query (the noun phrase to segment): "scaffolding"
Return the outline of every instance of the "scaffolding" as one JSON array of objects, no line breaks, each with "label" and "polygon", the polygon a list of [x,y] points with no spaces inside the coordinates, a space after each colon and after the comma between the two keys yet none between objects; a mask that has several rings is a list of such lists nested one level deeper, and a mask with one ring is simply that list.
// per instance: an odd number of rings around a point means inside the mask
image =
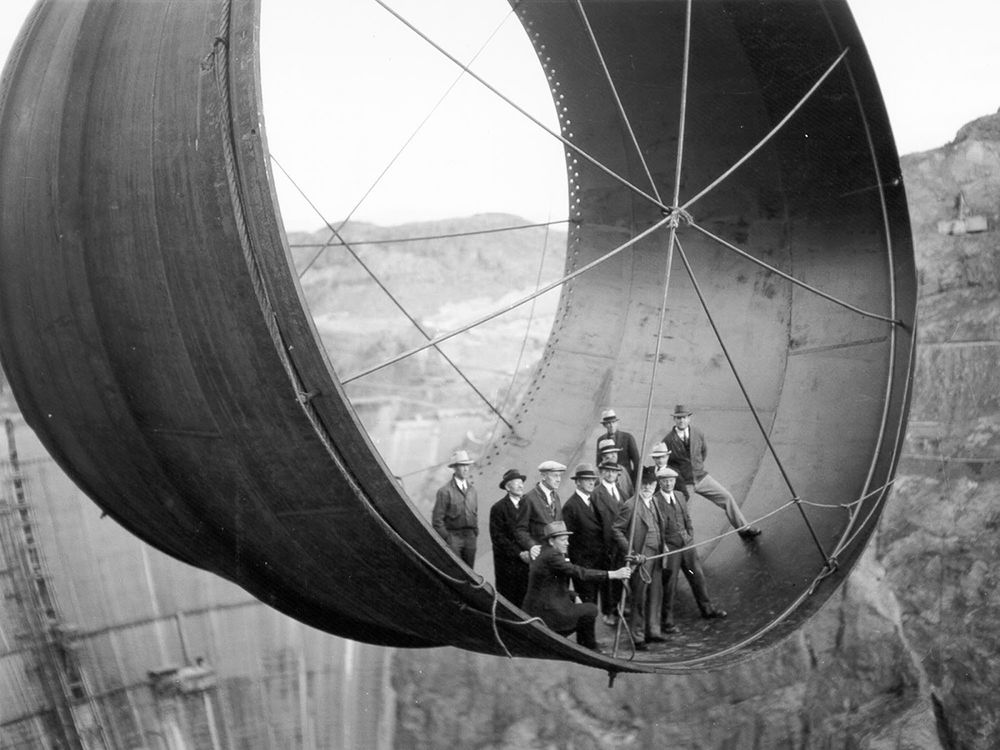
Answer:
[{"label": "scaffolding", "polygon": [[[22,420],[7,420],[7,449],[0,448],[0,728],[0,750],[89,750],[108,747],[125,750],[316,750],[323,747],[391,748],[394,720],[389,650],[344,641],[290,620],[229,583],[159,554],[98,513],[47,456]],[[10,421],[16,424],[21,449],[19,458]]]},{"label": "scaffolding", "polygon": [[[5,419],[7,459],[2,462],[3,493],[0,497],[0,548],[6,580],[5,603],[16,651],[21,654],[28,679],[42,699],[22,720],[17,718],[5,721],[0,737],[6,747],[8,735],[14,738],[13,746],[28,746],[35,743],[77,750],[108,750],[103,723],[73,644],[74,628],[62,619],[54,593],[50,574],[36,535],[36,525],[29,484],[22,474],[16,444],[13,420]],[[27,694],[32,688],[22,685],[22,692]],[[16,681],[21,675],[9,675]],[[7,668],[18,669],[12,662]]]}]

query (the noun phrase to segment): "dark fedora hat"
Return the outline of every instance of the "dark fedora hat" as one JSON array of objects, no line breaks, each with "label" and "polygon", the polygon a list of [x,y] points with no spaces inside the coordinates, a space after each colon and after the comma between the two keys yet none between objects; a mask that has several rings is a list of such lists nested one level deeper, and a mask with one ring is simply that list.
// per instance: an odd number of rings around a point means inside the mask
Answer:
[{"label": "dark fedora hat", "polygon": [[654,466],[644,466],[642,470],[640,481],[641,484],[648,484],[655,483],[657,480]]},{"label": "dark fedora hat", "polygon": [[522,474],[516,469],[508,469],[505,473],[499,485],[499,489],[506,489],[506,484],[513,479],[520,479],[525,482],[526,476]]},{"label": "dark fedora hat", "polygon": [[694,413],[683,404],[677,404],[674,409],[673,416],[689,416]]}]

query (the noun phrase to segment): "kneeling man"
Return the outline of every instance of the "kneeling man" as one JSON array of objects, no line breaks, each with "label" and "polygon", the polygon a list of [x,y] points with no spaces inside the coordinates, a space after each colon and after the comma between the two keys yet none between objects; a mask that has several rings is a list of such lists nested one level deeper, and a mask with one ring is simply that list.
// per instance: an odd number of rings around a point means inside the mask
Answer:
[{"label": "kneeling man", "polygon": [[570,578],[582,581],[625,580],[632,574],[628,565],[615,570],[596,570],[573,565],[566,557],[570,533],[563,521],[555,521],[546,525],[543,533],[544,541],[540,554],[530,563],[528,590],[521,608],[529,614],[541,618],[549,628],[562,635],[576,634],[577,641],[581,646],[599,651],[595,635],[595,622],[598,612],[597,604],[589,603],[577,603],[569,589]]}]

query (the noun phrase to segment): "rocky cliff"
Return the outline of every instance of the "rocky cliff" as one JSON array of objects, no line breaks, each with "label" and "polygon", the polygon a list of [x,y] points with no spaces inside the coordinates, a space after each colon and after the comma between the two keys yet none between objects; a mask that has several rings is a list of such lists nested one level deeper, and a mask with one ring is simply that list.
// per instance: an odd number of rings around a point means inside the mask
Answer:
[{"label": "rocky cliff", "polygon": [[[1000,650],[998,530],[1000,523],[1000,239],[1000,115],[966,125],[950,145],[902,159],[920,274],[920,345],[907,451],[877,539],[839,594],[804,628],[779,647],[730,668],[681,676],[621,676],[610,690],[601,673],[555,662],[510,661],[455,651],[412,651],[396,653],[394,686],[398,696],[396,746],[400,748],[761,748],[1000,748]],[[987,218],[988,232],[940,235],[937,222],[955,218],[960,193],[967,213]]]}]

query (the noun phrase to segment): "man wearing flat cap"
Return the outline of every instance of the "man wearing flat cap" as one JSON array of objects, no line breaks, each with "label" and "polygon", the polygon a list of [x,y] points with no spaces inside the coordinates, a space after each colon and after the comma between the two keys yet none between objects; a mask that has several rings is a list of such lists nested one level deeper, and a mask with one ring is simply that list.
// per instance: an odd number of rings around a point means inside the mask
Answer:
[{"label": "man wearing flat cap", "polygon": [[466,451],[458,450],[452,456],[449,466],[453,471],[453,477],[444,485],[438,489],[432,514],[432,525],[454,553],[470,568],[474,566],[478,531],[478,522],[477,518],[478,502],[476,490],[470,482],[471,469],[473,462]]},{"label": "man wearing flat cap", "polygon": [[493,556],[496,588],[500,594],[519,607],[527,591],[530,556],[528,549],[522,548],[517,539],[516,532],[517,521],[523,506],[524,482],[527,478],[516,469],[509,469],[504,474],[499,486],[506,494],[491,507],[489,525]]},{"label": "man wearing flat cap", "polygon": [[[593,464],[580,463],[571,478],[576,483],[576,490],[563,505],[563,521],[572,535],[569,540],[568,557],[572,564],[587,568],[608,569],[611,564],[611,554],[615,549],[613,525],[617,513],[594,492],[599,477]],[[597,604],[605,580],[597,581],[580,581],[573,586],[582,601]]]},{"label": "man wearing flat cap", "polygon": [[546,525],[554,521],[562,520],[562,507],[558,491],[566,466],[554,460],[546,460],[537,467],[541,477],[540,481],[523,496],[524,508],[519,517],[516,532],[518,542],[522,549],[529,549],[531,560],[535,559],[541,551],[544,539],[543,534]]},{"label": "man wearing flat cap", "polygon": [[657,494],[664,509],[665,523],[664,539],[667,551],[674,552],[667,557],[663,570],[663,594],[661,614],[661,628],[663,633],[677,633],[678,629],[674,621],[673,609],[679,578],[682,572],[687,580],[703,618],[725,618],[727,613],[713,605],[709,595],[703,570],[697,550],[693,548],[687,549],[694,542],[692,522],[683,496],[674,489],[679,474],[668,466],[655,469],[658,486]]},{"label": "man wearing flat cap", "polygon": [[606,432],[598,438],[596,462],[599,466],[602,460],[600,441],[604,439],[610,439],[614,441],[615,447],[618,451],[617,462],[622,466],[623,474],[628,477],[629,485],[629,496],[638,471],[641,464],[641,458],[634,438],[632,434],[619,429],[619,420],[614,409],[608,408],[601,412],[601,423]]},{"label": "man wearing flat cap", "polygon": [[581,646],[599,651],[595,635],[595,621],[598,609],[594,603],[577,603],[569,590],[570,578],[580,583],[605,580],[610,578],[622,580],[630,576],[630,568],[625,566],[615,570],[602,570],[586,568],[572,564],[566,557],[571,533],[563,521],[555,521],[546,525],[540,535],[544,543],[542,550],[530,565],[528,590],[521,608],[530,615],[541,618],[549,628],[562,635],[568,635],[575,632],[577,641]]},{"label": "man wearing flat cap", "polygon": [[684,404],[677,404],[673,414],[674,426],[662,440],[671,453],[667,464],[679,474],[678,489],[691,502],[695,494],[701,495],[724,511],[729,522],[742,538],[748,540],[760,535],[761,530],[750,525],[729,491],[709,475],[704,464],[708,449],[704,434],[691,424],[692,413]]}]

